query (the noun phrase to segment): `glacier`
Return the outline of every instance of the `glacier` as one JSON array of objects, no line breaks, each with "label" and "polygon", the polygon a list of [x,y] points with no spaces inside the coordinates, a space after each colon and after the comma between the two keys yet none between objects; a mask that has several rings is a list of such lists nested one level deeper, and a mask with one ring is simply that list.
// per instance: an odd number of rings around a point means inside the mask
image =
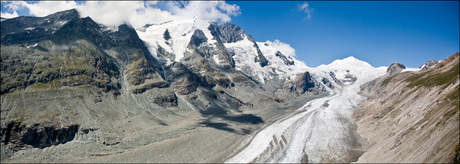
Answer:
[{"label": "glacier", "polygon": [[[312,72],[315,78],[319,79],[326,78],[337,86],[333,89],[329,88],[331,94],[325,97],[313,100],[307,103],[302,107],[291,113],[278,118],[272,123],[263,128],[253,136],[248,137],[247,141],[242,144],[241,150],[226,161],[229,163],[274,162],[292,163],[309,162],[340,161],[350,155],[350,150],[357,146],[359,137],[354,130],[355,125],[353,118],[353,113],[357,108],[357,103],[365,98],[358,94],[361,85],[386,73],[386,67],[374,68],[369,64],[353,57],[349,57],[342,60],[337,60],[328,65],[322,65],[316,68],[309,68],[308,71]],[[351,76],[356,77],[356,81],[350,82],[346,78]],[[347,81],[347,83],[337,84],[341,81]],[[336,77],[330,76],[332,71]]]}]

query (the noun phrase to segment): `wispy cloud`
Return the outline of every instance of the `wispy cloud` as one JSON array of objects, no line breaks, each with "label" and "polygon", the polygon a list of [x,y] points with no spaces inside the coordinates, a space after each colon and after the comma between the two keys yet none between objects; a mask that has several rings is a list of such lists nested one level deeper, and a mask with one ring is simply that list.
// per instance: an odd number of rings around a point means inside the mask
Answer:
[{"label": "wispy cloud", "polygon": [[[184,2],[140,1],[114,1],[110,2],[106,1],[88,1],[81,3],[77,3],[74,1],[40,1],[36,3],[32,3],[23,1],[14,1],[5,5],[8,9],[8,11],[2,11],[2,17],[9,18],[17,16],[18,10],[28,10],[30,15],[42,17],[59,11],[75,8],[80,14],[83,17],[89,16],[97,22],[109,26],[117,26],[123,23],[127,23],[136,28],[142,27],[146,24],[154,24],[164,22],[173,19],[178,19],[182,18],[187,19],[191,19],[195,18],[199,21],[206,22],[210,21],[227,22],[231,20],[231,16],[236,16],[240,14],[240,8],[236,5],[230,5],[223,1],[210,1],[202,2],[194,1]],[[165,4],[166,8],[161,10],[158,6],[161,3]]]},{"label": "wispy cloud", "polygon": [[312,13],[314,9],[310,7],[311,6],[307,3],[309,2],[306,2],[302,4],[298,4],[297,6],[297,10],[306,13],[304,14],[308,14],[307,15],[306,19],[310,19],[312,17]]}]

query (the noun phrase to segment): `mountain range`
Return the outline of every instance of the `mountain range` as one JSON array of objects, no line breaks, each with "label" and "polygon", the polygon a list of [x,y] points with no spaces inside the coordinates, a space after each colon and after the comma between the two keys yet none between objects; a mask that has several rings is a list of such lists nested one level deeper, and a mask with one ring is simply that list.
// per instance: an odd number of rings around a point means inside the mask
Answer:
[{"label": "mountain range", "polygon": [[[241,28],[234,24],[211,22],[204,24],[192,20],[173,20],[157,24],[148,24],[138,30],[125,23],[113,30],[94,21],[89,17],[81,17],[75,8],[42,17],[31,17],[25,16],[1,20],[1,152],[2,162],[220,162],[229,161],[262,162],[349,162],[357,161],[370,162],[427,162],[458,161],[458,147],[459,52],[440,62],[431,61],[417,69],[406,68],[397,62],[389,67],[375,68],[366,62],[350,57],[314,68],[308,67],[291,52],[279,47],[273,42],[258,42]],[[311,133],[309,140],[297,140],[302,128]],[[301,153],[297,156],[280,155],[292,149]],[[264,148],[251,151],[251,144],[259,144]],[[307,143],[303,150],[292,148],[300,143]],[[420,148],[414,148],[415,143],[430,143]],[[238,155],[249,150],[254,157]],[[383,148],[389,151],[379,152]]]}]

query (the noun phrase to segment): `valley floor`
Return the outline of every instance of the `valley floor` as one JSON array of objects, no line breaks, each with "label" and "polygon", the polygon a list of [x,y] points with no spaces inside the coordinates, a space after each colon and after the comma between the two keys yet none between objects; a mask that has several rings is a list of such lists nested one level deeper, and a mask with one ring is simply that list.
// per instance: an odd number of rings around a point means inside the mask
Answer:
[{"label": "valley floor", "polygon": [[[248,135],[236,133],[227,129],[236,128],[244,128],[252,131],[260,128],[264,125],[260,124],[255,125],[239,124],[224,122],[228,125],[226,130],[219,129],[206,126],[200,126],[188,131],[177,137],[168,139],[143,146],[124,152],[105,155],[99,157],[87,159],[83,161],[91,163],[96,162],[153,162],[157,163],[168,162],[188,162],[203,162],[220,163],[239,150],[239,146],[244,143]],[[323,96],[314,96],[312,97],[302,97],[290,102],[290,103],[278,108],[268,109],[261,111],[247,111],[262,117],[267,122],[273,122],[278,120],[279,116],[291,115],[298,112],[292,112],[293,109],[300,108],[305,102],[309,102]],[[213,119],[216,122],[220,122],[223,120]]]}]

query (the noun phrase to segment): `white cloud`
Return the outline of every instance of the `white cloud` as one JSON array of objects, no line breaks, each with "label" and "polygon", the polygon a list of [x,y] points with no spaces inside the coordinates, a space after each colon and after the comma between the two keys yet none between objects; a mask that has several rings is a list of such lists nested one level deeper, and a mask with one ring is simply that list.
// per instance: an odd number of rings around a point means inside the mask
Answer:
[{"label": "white cloud", "polygon": [[10,10],[16,11],[22,8],[23,8],[22,3],[26,3],[25,2],[19,1],[9,1],[3,2],[3,1],[1,2],[5,7],[6,8]]},{"label": "white cloud", "polygon": [[270,41],[267,40],[265,43],[270,45],[276,49],[277,49],[282,53],[287,56],[291,56],[294,57],[295,55],[295,49],[290,46],[290,44],[288,44],[284,43],[277,39],[274,42]]},{"label": "white cloud", "polygon": [[23,9],[24,7],[20,4],[25,2],[15,1],[8,1],[6,2],[2,1],[1,3],[3,4],[5,9],[10,11],[11,12],[6,11],[5,12],[3,8],[1,14],[2,19],[3,18],[12,18],[17,17],[19,16],[17,12],[17,11]]},{"label": "white cloud", "polygon": [[[134,27],[137,28],[146,24],[150,22],[154,22],[156,20],[155,17],[160,17],[161,12],[157,8],[158,13],[155,13],[155,11],[151,11],[152,8],[145,7],[143,2],[137,1],[129,1],[131,2],[123,1],[99,1],[101,2],[93,1],[88,1],[81,5],[76,8],[79,12],[82,17],[90,16],[94,21],[109,26],[117,26],[124,23],[128,23]],[[145,15],[145,13],[149,13],[151,15]]]},{"label": "white cloud", "polygon": [[13,1],[8,3],[8,2],[4,3],[6,8],[12,10],[13,13],[24,9],[28,10],[30,15],[39,16],[37,17],[42,17],[50,14],[56,12],[73,8],[75,8],[78,4],[73,1],[40,1],[36,3],[30,3],[23,1]]},{"label": "white cloud", "polygon": [[228,4],[223,1],[189,1],[187,2],[168,2],[167,6],[169,11],[173,14],[187,19],[196,19],[196,23],[199,27],[201,25],[205,25],[209,21],[224,22],[228,22],[231,20],[230,16],[236,16],[240,14],[240,8],[236,4],[232,5]]},{"label": "white cloud", "polygon": [[18,17],[18,15],[16,11],[12,12],[14,13],[8,13],[4,12],[6,13],[2,12],[1,14],[1,17],[4,18],[11,18]]},{"label": "white cloud", "polygon": [[299,11],[301,11],[307,14],[307,17],[305,18],[310,19],[311,17],[311,15],[313,11],[313,8],[310,8],[310,6],[306,1],[305,3],[297,5],[298,12]]},{"label": "white cloud", "polygon": [[239,6],[227,4],[223,1],[213,1],[199,2],[195,1],[183,2],[160,2],[161,3],[166,3],[167,9],[164,11],[156,7],[159,3],[158,1],[87,1],[78,5],[75,1],[40,1],[37,3],[29,3],[22,1],[15,1],[5,6],[14,12],[6,12],[1,14],[3,15],[12,17],[17,16],[16,11],[20,9],[28,9],[31,15],[42,17],[59,11],[75,8],[79,12],[82,17],[88,16],[97,22],[108,26],[115,27],[123,23],[127,23],[136,28],[142,27],[146,24],[155,24],[164,22],[173,19],[178,19],[182,18],[187,19],[191,19],[196,18],[198,22],[204,22],[198,24],[203,24],[212,21],[227,22],[231,20],[231,16],[236,16],[240,14]]}]

